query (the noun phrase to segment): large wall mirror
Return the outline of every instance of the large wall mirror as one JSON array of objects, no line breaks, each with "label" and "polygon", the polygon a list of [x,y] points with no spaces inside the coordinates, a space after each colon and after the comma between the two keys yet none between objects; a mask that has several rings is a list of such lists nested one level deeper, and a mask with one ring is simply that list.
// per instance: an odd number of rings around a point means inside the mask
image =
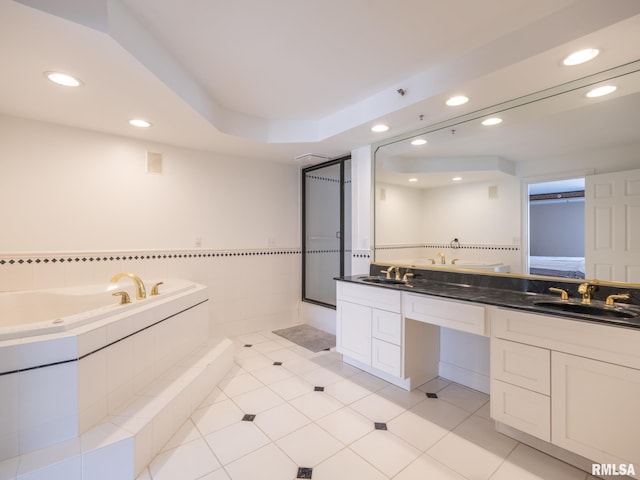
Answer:
[{"label": "large wall mirror", "polygon": [[[640,283],[640,61],[636,61],[508,102],[481,110],[386,141],[374,147],[374,261],[434,268],[460,269],[546,275],[579,279],[585,278]],[[607,190],[626,191],[627,202],[614,207],[592,202]],[[614,85],[615,92],[598,97],[586,96],[593,88]],[[617,259],[596,257],[604,247],[614,250]],[[614,225],[615,214],[628,223],[623,229]]]}]

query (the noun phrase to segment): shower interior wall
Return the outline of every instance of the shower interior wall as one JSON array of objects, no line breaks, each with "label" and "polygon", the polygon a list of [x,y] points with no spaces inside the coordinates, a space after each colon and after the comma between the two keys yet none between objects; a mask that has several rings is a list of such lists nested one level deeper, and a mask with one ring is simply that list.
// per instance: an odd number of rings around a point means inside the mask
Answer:
[{"label": "shower interior wall", "polygon": [[[3,210],[0,240],[0,291],[47,288],[106,282],[118,271],[131,271],[148,280],[178,277],[189,279],[209,286],[211,332],[222,335],[233,335],[291,325],[297,322],[301,275],[299,191],[299,168],[293,165],[232,157],[0,115],[0,204]],[[162,154],[162,173],[146,173],[147,151]]]}]

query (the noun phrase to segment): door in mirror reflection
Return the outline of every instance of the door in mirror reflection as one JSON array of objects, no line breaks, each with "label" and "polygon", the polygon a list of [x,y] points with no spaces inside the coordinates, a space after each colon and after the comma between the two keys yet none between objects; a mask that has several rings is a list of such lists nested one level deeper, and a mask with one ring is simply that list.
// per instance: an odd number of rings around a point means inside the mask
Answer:
[{"label": "door in mirror reflection", "polygon": [[585,178],[572,179],[528,184],[528,230],[529,242],[528,273],[532,274],[585,279]]},{"label": "door in mirror reflection", "polygon": [[336,303],[336,291],[334,278],[343,275],[349,275],[350,262],[349,252],[345,245],[350,246],[351,205],[350,158],[345,158],[306,168],[303,172],[303,230],[302,234],[303,258],[303,300],[321,305],[335,307]]}]

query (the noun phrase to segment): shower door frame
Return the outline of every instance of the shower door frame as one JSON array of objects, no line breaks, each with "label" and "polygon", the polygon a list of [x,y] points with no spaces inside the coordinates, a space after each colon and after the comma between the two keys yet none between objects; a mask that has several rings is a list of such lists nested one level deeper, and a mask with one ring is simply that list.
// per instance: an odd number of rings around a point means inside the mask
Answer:
[{"label": "shower door frame", "polygon": [[302,237],[301,241],[302,245],[302,301],[322,306],[336,310],[336,305],[307,297],[306,279],[307,269],[306,261],[307,259],[307,227],[306,222],[307,218],[306,177],[307,173],[327,167],[335,165],[340,165],[340,197],[339,205],[340,213],[339,226],[340,230],[339,243],[339,276],[343,276],[345,271],[345,169],[345,163],[351,160],[351,155],[344,156],[315,165],[303,168],[301,171],[301,208],[302,217],[301,226]]}]

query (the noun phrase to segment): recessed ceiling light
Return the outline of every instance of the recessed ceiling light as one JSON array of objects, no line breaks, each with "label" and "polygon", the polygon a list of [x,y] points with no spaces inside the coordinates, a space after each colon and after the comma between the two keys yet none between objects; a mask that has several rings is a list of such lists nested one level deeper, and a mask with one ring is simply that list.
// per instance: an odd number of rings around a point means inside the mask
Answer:
[{"label": "recessed ceiling light", "polygon": [[617,87],[612,85],[606,85],[604,86],[598,87],[594,89],[593,89],[586,94],[587,97],[591,98],[603,96],[609,94],[613,92],[617,89]]},{"label": "recessed ceiling light", "polygon": [[413,139],[415,140],[411,141],[411,145],[418,146],[423,145],[427,143],[427,140],[426,140],[422,138],[417,138],[419,139]]},{"label": "recessed ceiling light", "polygon": [[83,84],[82,82],[76,78],[70,75],[58,72],[48,71],[44,73],[47,78],[51,81],[59,85],[71,87],[77,87]]},{"label": "recessed ceiling light", "polygon": [[459,95],[460,96],[455,96],[450,98],[446,101],[446,105],[451,106],[457,106],[462,105],[468,102],[469,98],[465,96]]},{"label": "recessed ceiling light", "polygon": [[128,122],[132,125],[141,128],[147,128],[151,126],[151,123],[145,120],[141,119],[133,119]]},{"label": "recessed ceiling light", "polygon": [[497,117],[490,117],[492,118],[488,118],[482,121],[482,125],[489,126],[500,124],[503,120],[501,118]]},{"label": "recessed ceiling light", "polygon": [[417,182],[418,180],[417,178],[413,177],[411,178],[409,178],[408,181],[411,182]]},{"label": "recessed ceiling light", "polygon": [[378,125],[374,125],[371,129],[371,131],[378,133],[380,133],[388,131],[390,127],[388,125],[382,124],[376,124]]},{"label": "recessed ceiling light", "polygon": [[589,48],[572,53],[563,60],[563,64],[566,66],[571,66],[581,64],[591,60],[599,54],[599,49]]},{"label": "recessed ceiling light", "polygon": [[452,181],[460,181],[464,178],[457,176],[459,177],[454,177],[453,176]]}]

